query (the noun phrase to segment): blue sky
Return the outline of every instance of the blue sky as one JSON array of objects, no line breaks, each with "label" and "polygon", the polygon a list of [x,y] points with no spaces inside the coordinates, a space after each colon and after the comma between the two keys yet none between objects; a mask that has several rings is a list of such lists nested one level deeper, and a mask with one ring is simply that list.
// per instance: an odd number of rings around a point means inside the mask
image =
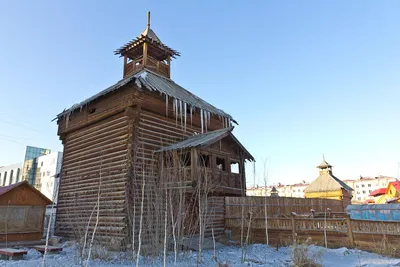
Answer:
[{"label": "blue sky", "polygon": [[[181,52],[182,56],[172,63],[172,79],[204,99],[231,114],[239,123],[234,133],[256,158],[256,182],[262,184],[263,163],[268,158],[269,183],[311,181],[318,175],[315,166],[319,164],[324,152],[328,162],[335,166],[334,172],[339,178],[346,179],[379,174],[397,176],[397,163],[400,159],[399,125],[400,101],[400,15],[400,1],[151,1],[0,1],[0,166],[21,161],[25,144],[63,150],[58,138],[56,122],[50,122],[59,112],[107,87],[122,78],[122,60],[113,54],[114,50],[140,33],[146,26],[146,11],[151,10],[153,29],[164,43]],[[253,177],[248,177],[249,187],[254,183]],[[246,169],[252,173],[250,164]]]}]

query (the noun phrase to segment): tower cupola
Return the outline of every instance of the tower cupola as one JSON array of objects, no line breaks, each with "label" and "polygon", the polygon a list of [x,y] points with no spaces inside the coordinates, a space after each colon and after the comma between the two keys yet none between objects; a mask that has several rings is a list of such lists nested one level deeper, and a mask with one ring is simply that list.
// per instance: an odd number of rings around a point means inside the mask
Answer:
[{"label": "tower cupola", "polygon": [[150,11],[147,14],[147,25],[144,31],[136,38],[114,51],[114,54],[119,55],[124,58],[123,76],[124,78],[145,68],[169,78],[171,73],[170,67],[171,65],[171,59],[181,55],[180,53],[165,45],[161,41],[150,26]]}]

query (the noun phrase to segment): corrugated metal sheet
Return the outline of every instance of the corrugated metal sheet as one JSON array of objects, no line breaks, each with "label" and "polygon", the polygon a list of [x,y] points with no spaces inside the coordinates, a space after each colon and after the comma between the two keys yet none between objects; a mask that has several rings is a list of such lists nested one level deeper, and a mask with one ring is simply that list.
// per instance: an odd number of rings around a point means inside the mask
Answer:
[{"label": "corrugated metal sheet", "polygon": [[212,144],[221,139],[229,135],[232,137],[232,138],[245,153],[248,160],[254,161],[253,157],[245,148],[234,136],[232,133],[233,127],[228,127],[230,128],[225,128],[213,131],[207,133],[199,134],[194,135],[182,141],[163,148],[154,152],[158,152],[187,149],[198,147],[203,147]]},{"label": "corrugated metal sheet", "polygon": [[226,128],[210,132],[207,133],[194,135],[181,142],[165,147],[155,152],[159,152],[176,150],[192,148],[204,146],[211,144],[221,139],[229,134],[233,128],[234,127],[229,127],[231,128]]},{"label": "corrugated metal sheet", "polygon": [[137,73],[127,77],[115,84],[79,103],[74,105],[68,109],[57,115],[58,118],[62,116],[70,113],[79,108],[80,108],[102,96],[119,89],[129,83],[134,81],[138,86],[151,91],[156,91],[173,98],[184,102],[191,106],[207,111],[213,114],[225,117],[236,123],[237,123],[230,115],[203,100],[169,79],[146,69],[144,69]]},{"label": "corrugated metal sheet", "polygon": [[373,205],[351,205],[347,206],[347,210],[350,214],[351,219],[366,220],[390,221],[400,221],[400,204],[377,204]]}]

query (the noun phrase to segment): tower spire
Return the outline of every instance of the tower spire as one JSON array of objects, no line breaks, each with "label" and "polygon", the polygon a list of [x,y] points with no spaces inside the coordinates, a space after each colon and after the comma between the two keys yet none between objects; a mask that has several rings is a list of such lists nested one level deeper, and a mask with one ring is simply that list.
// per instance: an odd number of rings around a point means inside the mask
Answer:
[{"label": "tower spire", "polygon": [[150,11],[148,11],[147,14],[147,28],[150,28]]}]

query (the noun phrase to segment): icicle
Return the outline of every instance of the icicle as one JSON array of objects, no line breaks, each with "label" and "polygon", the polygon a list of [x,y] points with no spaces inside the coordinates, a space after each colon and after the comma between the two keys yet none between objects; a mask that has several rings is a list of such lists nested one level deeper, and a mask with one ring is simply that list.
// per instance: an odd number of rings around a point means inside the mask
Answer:
[{"label": "icicle", "polygon": [[193,107],[191,104],[190,109],[190,113],[191,127],[192,125],[192,121],[193,111]]},{"label": "icicle", "polygon": [[204,127],[207,133],[207,111],[203,110],[204,115],[203,113],[204,121]]},{"label": "icicle", "polygon": [[184,103],[184,130],[186,133],[187,118],[187,103]]},{"label": "icicle", "polygon": [[135,84],[140,88],[142,88],[142,85],[138,78],[135,79]]},{"label": "icicle", "polygon": [[203,133],[204,132],[203,129],[203,111],[204,110],[200,109],[200,115],[201,119],[200,117],[201,121],[201,132]]},{"label": "icicle", "polygon": [[178,114],[178,100],[176,99],[174,99],[175,109],[176,124],[177,126]]},{"label": "icicle", "polygon": [[180,114],[181,128],[183,128],[183,111],[182,102],[183,101],[179,100]]},{"label": "icicle", "polygon": [[65,128],[68,128],[69,119],[70,113],[68,113],[66,117],[66,123]]},{"label": "icicle", "polygon": [[168,117],[168,96],[166,93],[165,97],[166,95],[166,101],[165,99],[166,103],[166,117]]}]

